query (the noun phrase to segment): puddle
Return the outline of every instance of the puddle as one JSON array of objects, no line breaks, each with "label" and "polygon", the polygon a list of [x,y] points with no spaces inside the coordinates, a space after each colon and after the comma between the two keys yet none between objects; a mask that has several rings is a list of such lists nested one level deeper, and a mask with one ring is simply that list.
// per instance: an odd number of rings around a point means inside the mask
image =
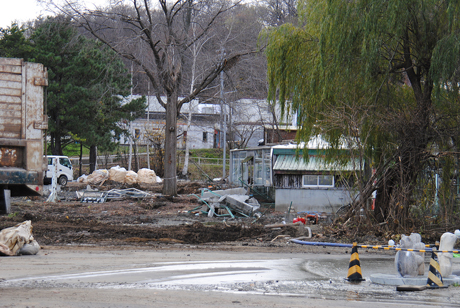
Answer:
[{"label": "puddle", "polygon": [[284,259],[256,260],[159,262],[136,267],[112,270],[74,273],[28,277],[0,282],[0,286],[27,286],[36,288],[45,287],[111,288],[154,289],[177,290],[208,291],[256,294],[279,296],[302,296],[319,299],[359,301],[372,301],[410,304],[419,303],[457,307],[460,300],[460,293],[455,290],[427,290],[420,292],[397,292],[395,286],[378,285],[371,282],[368,277],[375,273],[386,273],[391,274],[395,272],[393,258],[366,257],[360,260],[363,276],[366,280],[360,283],[351,283],[345,280],[347,273],[349,261],[342,257],[319,257],[315,260],[302,258]]}]

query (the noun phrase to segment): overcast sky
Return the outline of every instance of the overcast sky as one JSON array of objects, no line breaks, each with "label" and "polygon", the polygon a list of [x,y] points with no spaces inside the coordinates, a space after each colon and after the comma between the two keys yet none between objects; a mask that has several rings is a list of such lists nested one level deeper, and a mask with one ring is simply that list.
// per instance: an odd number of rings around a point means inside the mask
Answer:
[{"label": "overcast sky", "polygon": [[[29,20],[32,20],[36,18],[41,15],[46,16],[51,14],[44,9],[39,5],[38,5],[36,0],[0,0],[0,27],[3,28],[11,26],[12,22],[18,21],[19,25]],[[102,4],[107,3],[107,0],[87,0],[86,3],[95,3]]]}]

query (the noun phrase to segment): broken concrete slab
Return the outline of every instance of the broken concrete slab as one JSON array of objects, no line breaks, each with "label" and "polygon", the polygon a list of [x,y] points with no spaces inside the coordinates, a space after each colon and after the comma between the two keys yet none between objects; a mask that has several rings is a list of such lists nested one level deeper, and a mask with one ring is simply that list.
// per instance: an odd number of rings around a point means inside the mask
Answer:
[{"label": "broken concrete slab", "polygon": [[228,207],[232,209],[236,210],[246,215],[251,216],[252,216],[254,212],[258,210],[260,206],[257,201],[253,198],[247,195],[228,195],[226,196],[225,197],[225,201]]},{"label": "broken concrete slab", "polygon": [[256,199],[251,196],[245,194],[246,190],[242,188],[234,188],[232,189],[223,190],[217,191],[212,191],[208,190],[207,192],[202,191],[202,195],[201,197],[194,195],[209,208],[208,216],[211,217],[216,215],[216,209],[220,209],[227,210],[228,214],[234,219],[234,213],[231,213],[234,211],[238,213],[243,216],[255,216],[259,218],[262,216],[258,211],[260,207],[259,203]]}]

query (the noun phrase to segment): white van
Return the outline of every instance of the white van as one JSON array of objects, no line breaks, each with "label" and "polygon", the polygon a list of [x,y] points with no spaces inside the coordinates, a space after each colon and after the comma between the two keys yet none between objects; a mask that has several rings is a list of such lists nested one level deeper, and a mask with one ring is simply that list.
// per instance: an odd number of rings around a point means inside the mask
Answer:
[{"label": "white van", "polygon": [[[58,184],[62,186],[66,186],[67,182],[73,180],[73,171],[71,162],[67,156],[60,156],[48,155],[47,157],[48,163],[47,170],[45,175],[44,184],[51,184],[54,171],[56,170],[57,172],[56,176]],[[53,165],[53,160],[55,160],[57,169]]]}]

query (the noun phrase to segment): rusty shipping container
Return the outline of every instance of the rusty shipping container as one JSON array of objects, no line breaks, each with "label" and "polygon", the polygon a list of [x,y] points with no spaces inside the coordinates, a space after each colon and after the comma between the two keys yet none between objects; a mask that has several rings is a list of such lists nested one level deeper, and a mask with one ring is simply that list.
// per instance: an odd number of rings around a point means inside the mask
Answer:
[{"label": "rusty shipping container", "polygon": [[21,59],[9,58],[0,58],[0,211],[5,211],[10,196],[41,195],[43,191],[44,167],[45,167],[43,158],[44,150],[44,131],[47,127],[47,118],[44,113],[44,88],[48,83],[47,71],[42,64],[25,62]]}]

